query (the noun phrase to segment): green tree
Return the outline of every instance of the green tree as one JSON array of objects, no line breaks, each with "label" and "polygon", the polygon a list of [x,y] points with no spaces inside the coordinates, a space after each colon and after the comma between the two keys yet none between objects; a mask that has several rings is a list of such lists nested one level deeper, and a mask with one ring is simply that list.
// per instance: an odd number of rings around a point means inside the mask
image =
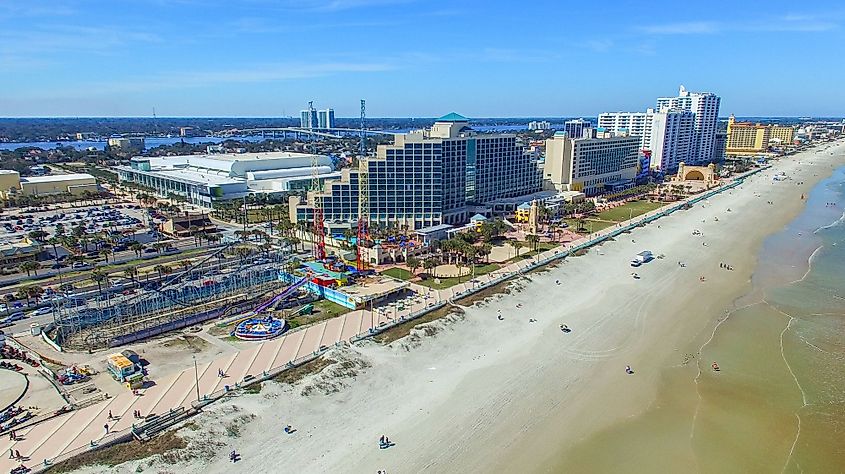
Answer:
[{"label": "green tree", "polygon": [[139,259],[145,247],[144,245],[137,241],[133,241],[133,242],[129,244],[129,249],[131,249],[135,254]]},{"label": "green tree", "polygon": [[529,234],[527,235],[526,236],[526,241],[530,246],[532,250],[532,251],[536,251],[539,244],[540,240],[539,236],[535,234]]},{"label": "green tree", "polygon": [[438,265],[437,259],[433,258],[429,258],[424,260],[422,264],[427,273],[432,277],[435,277],[434,271]]},{"label": "green tree", "polygon": [[102,293],[102,285],[108,281],[108,276],[103,272],[99,270],[93,270],[91,273],[90,279],[97,284],[99,294]]},{"label": "green tree", "polygon": [[105,260],[106,263],[108,263],[109,256],[113,255],[113,251],[110,247],[106,246],[104,246],[100,249],[99,253]]},{"label": "green tree", "polygon": [[513,240],[508,240],[508,245],[510,245],[515,251],[516,257],[519,257],[519,254],[520,250],[523,246],[522,242],[518,241],[519,240],[511,239]]},{"label": "green tree", "polygon": [[24,271],[29,277],[33,272],[37,277],[37,271],[40,266],[39,262],[33,261],[24,261],[19,266],[20,271]]},{"label": "green tree", "polygon": [[414,276],[416,271],[421,265],[421,260],[414,256],[408,256],[406,260],[406,264],[409,268],[411,270],[412,276]]}]

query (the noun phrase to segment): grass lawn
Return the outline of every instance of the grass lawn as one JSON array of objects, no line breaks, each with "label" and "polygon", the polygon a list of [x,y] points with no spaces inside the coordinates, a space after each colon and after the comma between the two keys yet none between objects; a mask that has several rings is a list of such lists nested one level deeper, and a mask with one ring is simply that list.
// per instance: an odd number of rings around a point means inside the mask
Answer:
[{"label": "grass lawn", "polygon": [[287,320],[291,328],[295,328],[306,324],[310,324],[333,318],[351,311],[350,309],[327,300],[322,299],[313,303],[314,308],[312,315],[299,315]]},{"label": "grass lawn", "polygon": [[578,226],[578,219],[564,219],[569,225],[569,229],[578,232],[582,234],[586,234],[590,232],[590,228],[594,232],[613,226],[616,223],[604,221],[598,221],[587,219],[584,220],[584,226],[587,230],[583,232],[580,232],[576,230]]},{"label": "grass lawn", "polygon": [[[457,284],[465,282],[473,278],[470,274],[462,277],[451,277],[439,278],[439,283],[436,282],[435,278],[428,278],[419,282],[421,285],[438,290],[448,288]],[[475,270],[475,275],[477,276],[489,273],[500,268],[499,264],[492,263],[490,264],[486,264],[476,265]]]},{"label": "grass lawn", "polygon": [[[595,217],[602,220],[617,222],[621,222],[627,220],[632,217],[636,217],[659,208],[665,204],[645,201],[633,201],[624,205],[598,213]],[[594,230],[596,230],[594,225]]]},{"label": "grass lawn", "polygon": [[394,267],[381,272],[382,274],[390,276],[401,280],[405,280],[405,281],[409,280],[414,277],[408,270],[398,267]]},{"label": "grass lawn", "polygon": [[520,249],[519,257],[515,256],[509,259],[508,262],[533,258],[537,254],[560,246],[560,243],[548,242],[540,242],[537,247],[537,251],[529,250],[530,246],[526,243],[525,249]]}]

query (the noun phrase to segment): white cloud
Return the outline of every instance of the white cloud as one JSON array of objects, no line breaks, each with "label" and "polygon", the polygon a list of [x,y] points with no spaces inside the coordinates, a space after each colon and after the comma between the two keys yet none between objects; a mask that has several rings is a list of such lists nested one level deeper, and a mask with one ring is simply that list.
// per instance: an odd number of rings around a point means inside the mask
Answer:
[{"label": "white cloud", "polygon": [[652,35],[690,35],[713,34],[727,32],[822,32],[832,30],[839,27],[838,23],[812,15],[797,15],[793,14],[780,17],[742,22],[691,21],[649,25],[634,28],[641,32]]},{"label": "white cloud", "polygon": [[88,85],[77,94],[89,94],[94,90],[97,94],[108,93],[120,93],[170,89],[184,89],[196,87],[206,87],[230,84],[262,83],[330,76],[352,73],[382,72],[396,69],[391,64],[383,63],[326,62],[318,63],[278,63],[257,65],[228,70],[190,71],[177,71],[153,75],[133,81],[118,81]]}]

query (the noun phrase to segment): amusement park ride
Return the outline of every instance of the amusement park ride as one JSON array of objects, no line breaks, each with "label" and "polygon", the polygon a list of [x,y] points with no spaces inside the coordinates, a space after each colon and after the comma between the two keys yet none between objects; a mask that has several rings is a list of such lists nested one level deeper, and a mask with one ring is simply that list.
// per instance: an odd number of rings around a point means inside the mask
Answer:
[{"label": "amusement park ride", "polygon": [[370,238],[368,231],[368,219],[370,210],[369,205],[369,194],[368,171],[366,156],[366,149],[365,136],[363,132],[364,128],[364,122],[366,114],[365,109],[365,100],[361,99],[361,121],[360,123],[361,131],[359,151],[359,199],[356,248],[356,269],[363,272],[366,268],[366,263],[362,255],[362,247],[369,244]]}]

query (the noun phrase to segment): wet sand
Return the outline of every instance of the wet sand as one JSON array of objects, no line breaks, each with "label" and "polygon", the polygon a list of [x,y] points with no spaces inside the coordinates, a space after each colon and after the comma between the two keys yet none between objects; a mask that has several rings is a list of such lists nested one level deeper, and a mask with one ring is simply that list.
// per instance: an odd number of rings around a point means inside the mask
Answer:
[{"label": "wet sand", "polygon": [[[167,465],[168,469],[189,473],[222,472],[232,468],[225,454],[236,448],[244,457],[237,467],[242,472],[275,472],[268,458],[298,472],[524,472],[726,472],[782,470],[795,443],[795,412],[803,401],[780,351],[780,339],[789,318],[774,316],[756,325],[753,306],[737,310],[742,295],[749,293],[758,253],[766,236],[783,228],[805,205],[800,196],[845,160],[845,145],[838,146],[837,156],[811,151],[777,162],[773,169],[749,179],[740,189],[723,193],[690,210],[678,212],[543,273],[533,274],[509,295],[466,310],[465,317],[430,324],[434,336],[406,338],[386,346],[368,342],[340,351],[354,377],[324,373],[293,387],[266,384],[260,395],[243,396],[212,406],[193,421],[203,428],[186,434],[193,447],[214,444],[217,455]],[[666,257],[639,267],[640,280],[631,279],[630,257],[645,248]],[[237,437],[226,437],[226,426],[251,414]],[[376,442],[383,433],[397,444],[388,450],[379,450]],[[792,180],[772,182],[772,173],[783,170]],[[294,436],[280,433],[286,422],[299,429]],[[716,375],[709,367],[717,359],[724,369]],[[574,331],[563,335],[557,325],[568,324]],[[733,265],[733,272],[719,267],[720,261]],[[114,472],[133,470],[135,465],[117,467]],[[784,393],[768,402],[767,392]],[[629,363],[635,374],[623,372]],[[497,321],[498,309],[506,319]]]},{"label": "wet sand", "polygon": [[[785,287],[808,276],[810,259],[824,245],[813,233],[819,223],[838,219],[843,203],[836,209],[823,209],[823,203],[838,199],[820,189],[809,207],[794,222],[790,220],[803,209],[803,202],[784,205],[756,235],[744,235],[746,242],[737,242],[751,257],[743,258],[742,268],[754,268],[753,278],[712,298],[727,303],[736,297],[712,333],[699,336],[682,350],[697,356],[694,363],[664,369],[655,401],[647,411],[592,435],[561,451],[550,472],[844,472],[845,456],[840,443],[845,421],[842,368],[845,354],[845,301],[837,301],[822,308],[807,311],[809,300],[817,302],[829,295],[803,296]],[[812,334],[801,334],[801,313],[813,315],[803,320],[818,337],[820,325],[827,343],[820,348],[807,340]],[[800,188],[806,195],[812,185],[831,171],[813,173]],[[834,397],[812,395],[831,389],[830,385],[841,387]],[[766,239],[763,246],[760,237],[789,223],[788,227]],[[845,290],[845,281],[832,282],[826,274],[824,282]],[[714,310],[696,310],[705,319],[719,313]],[[720,371],[709,368],[712,361],[718,361]],[[762,247],[756,256],[752,250]]]}]

